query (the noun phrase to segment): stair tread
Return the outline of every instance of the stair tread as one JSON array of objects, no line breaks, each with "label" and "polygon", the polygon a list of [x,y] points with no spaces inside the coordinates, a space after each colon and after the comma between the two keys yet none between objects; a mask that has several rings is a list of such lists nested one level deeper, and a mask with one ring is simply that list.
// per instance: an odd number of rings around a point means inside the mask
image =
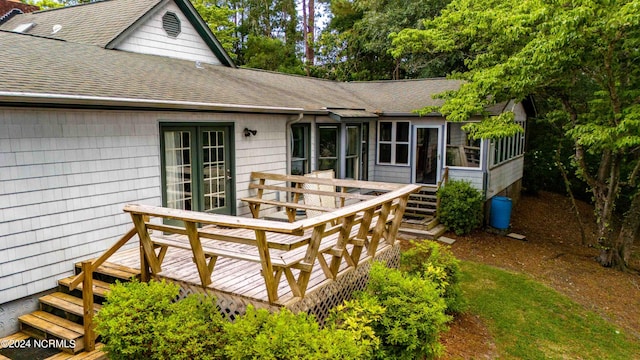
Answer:
[{"label": "stair tread", "polygon": [[[97,296],[105,297],[110,288],[110,283],[94,279],[93,282],[93,290],[94,294],[99,295]],[[75,278],[75,275],[70,277],[58,280],[58,284],[64,286],[68,288],[70,284]],[[82,282],[74,289],[82,290],[83,286]]]},{"label": "stair tread", "polygon": [[68,340],[76,340],[82,337],[84,332],[81,325],[76,324],[79,328],[75,327],[72,329],[66,326],[71,326],[68,320],[55,316],[55,315],[40,311],[36,311],[36,312],[20,316],[18,319],[22,323],[45,332],[61,339]]},{"label": "stair tread", "polygon": [[[139,276],[141,270],[131,268],[117,264],[105,262],[94,271],[95,273],[99,273],[123,280],[129,280],[133,277]],[[82,265],[81,261],[80,263],[76,263],[76,267],[81,269]]]},{"label": "stair tread", "polygon": [[[79,298],[72,295],[67,294],[60,292],[57,292],[44,296],[40,298],[40,302],[54,307],[75,315],[82,316],[84,315],[83,308],[83,300]],[[102,306],[98,304],[94,304],[94,312],[97,312]]]},{"label": "stair tread", "polygon": [[84,334],[84,329],[83,325],[81,325],[69,320],[41,310],[38,310],[31,313],[33,315],[44,320],[54,323],[60,326],[68,329],[82,335]]}]

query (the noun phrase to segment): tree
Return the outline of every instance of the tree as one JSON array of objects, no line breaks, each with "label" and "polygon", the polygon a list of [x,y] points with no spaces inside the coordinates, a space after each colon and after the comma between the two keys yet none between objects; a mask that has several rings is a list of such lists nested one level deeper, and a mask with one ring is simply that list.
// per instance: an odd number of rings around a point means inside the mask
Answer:
[{"label": "tree", "polygon": [[411,27],[419,27],[423,19],[430,19],[436,16],[449,0],[330,0],[332,19],[319,38],[319,65],[325,72],[327,77],[342,80],[359,80],[392,79],[438,76],[444,74],[443,69],[450,69],[452,61],[444,61],[440,58],[408,57],[401,61],[392,57],[388,52],[391,45],[389,33]]},{"label": "tree", "polygon": [[235,37],[234,39],[235,25],[231,20],[235,12],[220,1],[196,0],[191,0],[191,2],[200,15],[212,31],[223,47],[235,61],[235,54],[231,51],[234,49]]},{"label": "tree", "polygon": [[[439,17],[424,24],[425,29],[408,29],[393,35],[394,55],[400,59],[406,54],[444,52],[464,55],[467,70],[453,75],[466,81],[458,90],[441,95],[446,101],[439,110],[451,121],[464,121],[485,111],[488,106],[511,99],[521,100],[530,93],[547,100],[552,106],[545,119],[562,124],[565,136],[572,140],[574,149],[573,163],[577,174],[587,183],[592,194],[598,219],[598,242],[601,247],[599,261],[602,265],[623,269],[628,265],[632,245],[640,226],[640,192],[638,186],[640,166],[640,68],[637,64],[640,57],[640,0],[626,1],[577,0],[569,2],[546,0],[521,1],[515,0],[454,0]],[[485,116],[482,122],[467,126],[475,138],[492,138],[511,135],[518,130],[509,112],[493,117]],[[623,217],[620,231],[616,231],[613,223],[616,206],[623,190],[629,195],[628,208]],[[589,159],[594,159],[596,166],[589,166]]]}]

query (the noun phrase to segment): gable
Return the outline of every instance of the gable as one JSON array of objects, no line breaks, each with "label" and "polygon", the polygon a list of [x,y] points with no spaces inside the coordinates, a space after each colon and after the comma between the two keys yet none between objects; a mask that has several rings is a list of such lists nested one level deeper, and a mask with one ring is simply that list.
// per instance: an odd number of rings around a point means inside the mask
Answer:
[{"label": "gable", "polygon": [[113,46],[114,49],[137,53],[156,55],[217,65],[223,65],[203,39],[179,7],[172,1],[168,1],[140,23],[137,28],[127,34]]}]

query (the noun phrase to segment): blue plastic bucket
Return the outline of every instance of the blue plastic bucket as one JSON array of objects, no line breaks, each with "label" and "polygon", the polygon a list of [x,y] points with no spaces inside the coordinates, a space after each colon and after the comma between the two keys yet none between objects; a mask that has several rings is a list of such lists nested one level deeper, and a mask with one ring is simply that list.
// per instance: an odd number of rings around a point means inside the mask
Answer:
[{"label": "blue plastic bucket", "polygon": [[509,227],[512,207],[512,201],[510,198],[502,196],[494,196],[491,201],[490,222],[490,226],[491,226],[497,229],[508,229]]}]

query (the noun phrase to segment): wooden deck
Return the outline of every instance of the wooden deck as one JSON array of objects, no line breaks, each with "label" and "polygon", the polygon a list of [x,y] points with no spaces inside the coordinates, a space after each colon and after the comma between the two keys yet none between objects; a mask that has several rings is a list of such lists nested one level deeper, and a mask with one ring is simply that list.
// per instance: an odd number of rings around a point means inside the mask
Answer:
[{"label": "wooden deck", "polygon": [[[265,306],[269,304],[266,286],[261,273],[262,267],[260,263],[255,263],[229,258],[220,258],[216,264],[216,270],[212,273],[211,282],[206,288],[214,294],[241,297],[248,303],[262,302]],[[199,276],[194,263],[192,251],[169,247],[162,263],[162,271],[156,275],[157,278],[190,285],[193,289],[202,288]],[[109,260],[110,262],[140,270],[140,251],[136,248],[116,252]],[[314,291],[333,281],[327,278],[318,260],[316,260],[310,277],[307,294],[312,295]],[[276,304],[282,306],[290,306],[301,299],[294,296],[286,279],[282,277],[278,285],[278,292],[280,296]],[[349,267],[347,261],[343,259],[338,272],[338,277],[353,269]],[[378,255],[391,250],[392,244],[382,242],[378,248]],[[369,255],[362,252],[360,261],[364,261]],[[323,255],[327,262],[331,262],[331,256]],[[299,270],[293,270],[295,276],[299,275]]]}]

